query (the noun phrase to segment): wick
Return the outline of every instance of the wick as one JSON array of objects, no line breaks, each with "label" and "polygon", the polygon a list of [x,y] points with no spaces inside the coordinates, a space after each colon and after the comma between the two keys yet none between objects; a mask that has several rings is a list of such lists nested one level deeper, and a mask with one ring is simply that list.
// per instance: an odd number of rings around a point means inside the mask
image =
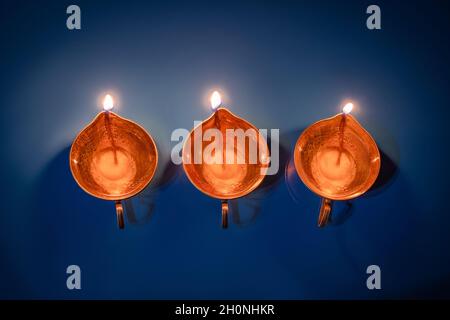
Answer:
[{"label": "wick", "polygon": [[339,127],[339,152],[337,160],[337,166],[339,166],[340,165],[341,155],[343,151],[344,137],[344,131],[346,119],[346,115],[347,114],[343,113],[341,119]]},{"label": "wick", "polygon": [[117,153],[116,149],[117,149],[115,144],[111,129],[110,119],[110,115],[109,111],[105,111],[106,115],[105,116],[105,125],[109,140],[113,149],[114,157],[114,162],[117,166],[118,162]]},{"label": "wick", "polygon": [[221,131],[222,139],[222,169],[225,170],[226,158],[226,147],[225,149],[226,143],[226,136],[223,131],[224,131],[221,125],[220,124],[220,116],[217,110],[217,108],[214,112],[214,121],[215,127],[219,129]]}]

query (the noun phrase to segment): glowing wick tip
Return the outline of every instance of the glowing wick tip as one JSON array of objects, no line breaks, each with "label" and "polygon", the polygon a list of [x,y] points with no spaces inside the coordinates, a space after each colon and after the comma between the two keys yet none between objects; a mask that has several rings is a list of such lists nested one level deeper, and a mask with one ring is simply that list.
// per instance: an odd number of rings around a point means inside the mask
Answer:
[{"label": "glowing wick tip", "polygon": [[347,103],[343,108],[343,112],[344,114],[348,114],[352,111],[353,107],[353,103]]},{"label": "glowing wick tip", "polygon": [[214,110],[218,108],[221,104],[222,103],[221,98],[221,96],[219,92],[218,91],[214,91],[212,94],[210,99],[211,107]]},{"label": "glowing wick tip", "polygon": [[107,94],[104,99],[103,102],[103,107],[105,111],[108,111],[112,109],[114,105],[114,103],[113,99],[111,95]]}]

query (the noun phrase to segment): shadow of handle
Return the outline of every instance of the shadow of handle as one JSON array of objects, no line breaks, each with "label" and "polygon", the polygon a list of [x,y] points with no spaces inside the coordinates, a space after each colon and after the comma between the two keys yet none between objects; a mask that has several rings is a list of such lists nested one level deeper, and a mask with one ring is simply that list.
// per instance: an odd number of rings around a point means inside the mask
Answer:
[{"label": "shadow of handle", "polygon": [[124,223],[123,210],[123,206],[120,200],[119,200],[115,202],[116,212],[117,217],[117,221],[119,229],[124,229]]},{"label": "shadow of handle", "polygon": [[332,202],[331,200],[326,198],[322,198],[321,205],[319,213],[318,223],[318,227],[324,227],[328,222],[329,221],[332,209]]}]

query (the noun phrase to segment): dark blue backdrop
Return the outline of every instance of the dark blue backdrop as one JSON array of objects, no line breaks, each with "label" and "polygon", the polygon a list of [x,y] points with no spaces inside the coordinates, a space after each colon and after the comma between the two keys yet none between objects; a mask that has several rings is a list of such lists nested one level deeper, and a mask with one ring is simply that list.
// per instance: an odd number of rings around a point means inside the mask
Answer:
[{"label": "dark blue backdrop", "polygon": [[[365,26],[369,1],[221,1],[198,2],[76,1],[82,11],[82,30],[70,31],[65,27],[68,1],[1,1],[0,144],[1,201],[0,228],[0,298],[135,298],[142,299],[253,298],[257,299],[450,297],[450,271],[448,185],[449,52],[449,2],[376,1],[382,11],[382,31],[369,31]],[[170,164],[171,132],[176,128],[191,128],[194,122],[210,115],[204,99],[212,88],[221,88],[230,109],[261,128],[280,128],[282,145],[282,166],[279,174],[266,180],[262,187],[247,197],[232,203],[232,220],[229,230],[220,229],[219,202],[200,193],[191,185],[180,168]],[[127,202],[126,230],[117,230],[113,203],[95,199],[78,188],[69,171],[68,152],[74,136],[99,112],[98,98],[109,89],[119,98],[118,113],[143,125],[157,141],[161,160],[156,179],[142,194]],[[291,154],[297,136],[311,123],[339,112],[342,99],[351,98],[359,103],[354,115],[372,133],[383,153],[382,175],[373,190],[350,205],[338,204],[332,226],[320,230],[316,226],[319,199],[304,187],[293,170]],[[66,289],[66,266],[76,264],[82,268],[82,291]],[[366,287],[366,268],[375,263],[382,269],[382,290],[369,291]]]}]

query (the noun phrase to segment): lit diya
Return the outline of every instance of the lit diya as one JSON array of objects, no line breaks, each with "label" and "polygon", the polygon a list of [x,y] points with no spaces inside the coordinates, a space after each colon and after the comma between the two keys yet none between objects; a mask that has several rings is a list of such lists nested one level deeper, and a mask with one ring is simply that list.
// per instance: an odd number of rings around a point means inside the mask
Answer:
[{"label": "lit diya", "polygon": [[70,168],[74,178],[80,187],[89,194],[98,198],[115,201],[118,225],[121,230],[124,226],[123,207],[121,201],[137,194],[147,186],[153,177],[157,166],[158,156],[156,145],[152,138],[141,126],[110,111],[113,107],[113,100],[110,95],[106,95],[103,103],[104,111],[100,112],[91,123],[80,132],[73,142],[70,152]]},{"label": "lit diya", "polygon": [[211,116],[193,129],[185,141],[182,154],[183,162],[183,167],[190,181],[201,191],[207,195],[222,200],[222,227],[226,228],[228,224],[228,200],[238,198],[248,194],[258,187],[263,180],[268,167],[269,154],[266,140],[252,124],[233,114],[227,109],[221,106],[221,96],[216,90],[211,97],[211,106],[214,112]]},{"label": "lit diya", "polygon": [[350,113],[353,108],[353,103],[347,103],[344,107],[342,113],[330,118],[316,122],[306,129],[300,136],[296,144],[294,152],[294,160],[296,171],[301,179],[309,189],[322,197],[322,201],[318,221],[319,228],[325,226],[329,220],[332,209],[332,200],[347,200],[355,198],[365,193],[374,183],[379,173],[380,167],[380,153],[374,140],[371,136],[357,121]]}]

